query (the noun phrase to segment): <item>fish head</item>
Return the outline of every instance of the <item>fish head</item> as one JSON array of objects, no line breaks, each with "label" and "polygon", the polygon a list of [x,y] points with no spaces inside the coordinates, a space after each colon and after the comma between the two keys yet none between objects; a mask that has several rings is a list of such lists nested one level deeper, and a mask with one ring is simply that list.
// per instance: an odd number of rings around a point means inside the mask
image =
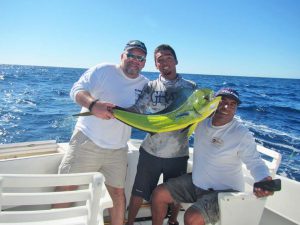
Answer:
[{"label": "fish head", "polygon": [[193,94],[193,98],[194,98],[192,101],[194,110],[198,111],[197,112],[197,113],[201,113],[202,109],[210,102],[214,99],[214,92],[212,90],[208,89],[198,89],[200,90],[196,90]]}]

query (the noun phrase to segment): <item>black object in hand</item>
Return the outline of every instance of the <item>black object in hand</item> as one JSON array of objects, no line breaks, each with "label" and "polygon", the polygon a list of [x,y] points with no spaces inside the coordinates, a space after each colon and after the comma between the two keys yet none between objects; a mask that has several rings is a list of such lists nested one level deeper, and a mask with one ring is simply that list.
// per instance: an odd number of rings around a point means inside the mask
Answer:
[{"label": "black object in hand", "polygon": [[260,188],[267,191],[280,191],[281,189],[281,180],[279,179],[276,179],[272,180],[267,180],[254,183],[254,188]]}]

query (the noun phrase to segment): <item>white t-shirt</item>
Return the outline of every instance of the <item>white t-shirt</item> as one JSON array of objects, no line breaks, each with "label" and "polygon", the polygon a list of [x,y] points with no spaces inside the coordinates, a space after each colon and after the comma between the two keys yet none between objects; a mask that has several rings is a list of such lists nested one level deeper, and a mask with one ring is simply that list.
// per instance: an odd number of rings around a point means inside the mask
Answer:
[{"label": "white t-shirt", "polygon": [[[88,91],[97,100],[109,102],[121,107],[127,108],[135,103],[144,86],[149,80],[141,75],[134,79],[128,78],[122,71],[119,66],[110,64],[100,64],[87,70],[73,86],[70,93],[71,98],[75,101],[76,94],[81,91]],[[98,118],[94,116],[83,116],[78,118],[75,128],[81,131],[97,145],[103,148],[113,149],[117,149],[125,147],[131,135],[131,127],[115,119],[106,120]],[[83,107],[82,107],[81,113],[89,110]]]},{"label": "white t-shirt", "polygon": [[196,186],[206,190],[210,188],[217,190],[233,189],[239,191],[244,191],[244,183],[242,169],[242,162],[244,162],[254,178],[257,181],[269,176],[269,170],[261,158],[259,153],[256,149],[256,144],[252,135],[246,127],[245,127],[234,118],[230,123],[222,126],[213,126],[210,117],[198,125],[195,131],[195,138],[193,160],[193,169],[192,174],[193,178],[193,182]]}]

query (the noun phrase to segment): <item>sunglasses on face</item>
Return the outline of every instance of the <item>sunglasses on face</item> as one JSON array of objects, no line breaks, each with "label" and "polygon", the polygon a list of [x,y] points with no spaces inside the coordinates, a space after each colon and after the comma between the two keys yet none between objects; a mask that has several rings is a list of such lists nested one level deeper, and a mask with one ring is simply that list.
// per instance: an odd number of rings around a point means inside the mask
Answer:
[{"label": "sunglasses on face", "polygon": [[137,61],[142,62],[146,60],[146,57],[144,56],[135,55],[130,53],[126,53],[126,55],[128,59],[132,59],[137,60]]}]

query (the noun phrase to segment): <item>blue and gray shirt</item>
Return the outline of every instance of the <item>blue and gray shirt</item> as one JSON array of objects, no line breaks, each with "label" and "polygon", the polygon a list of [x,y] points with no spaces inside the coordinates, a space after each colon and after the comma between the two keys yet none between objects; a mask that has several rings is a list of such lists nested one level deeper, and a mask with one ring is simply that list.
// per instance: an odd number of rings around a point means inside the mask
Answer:
[{"label": "blue and gray shirt", "polygon": [[[164,110],[167,108],[168,111],[176,108],[176,106],[181,105],[191,94],[196,88],[196,84],[193,82],[182,78],[182,76],[178,74],[176,80],[168,80],[160,75],[158,79],[148,82],[145,86],[139,98],[133,107],[129,109],[137,112],[146,114],[151,113],[156,113]],[[159,157],[166,158],[170,158],[188,156],[188,150],[189,146],[187,132],[188,134],[188,129],[180,130],[168,132],[158,133],[153,135],[148,133],[141,145],[145,151],[152,155]]]}]

